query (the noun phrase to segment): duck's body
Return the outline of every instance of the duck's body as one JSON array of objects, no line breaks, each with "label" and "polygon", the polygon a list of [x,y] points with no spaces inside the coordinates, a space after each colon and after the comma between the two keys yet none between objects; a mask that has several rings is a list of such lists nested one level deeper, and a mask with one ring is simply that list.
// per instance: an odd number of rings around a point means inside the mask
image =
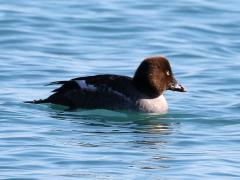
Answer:
[{"label": "duck's body", "polygon": [[68,106],[68,110],[73,110],[78,108],[93,109],[102,109],[119,110],[138,111],[152,113],[158,113],[162,114],[167,112],[168,106],[163,94],[165,90],[169,89],[177,91],[186,91],[183,87],[178,85],[173,77],[170,65],[166,59],[162,57],[153,57],[155,58],[150,58],[143,61],[137,70],[133,78],[127,76],[113,75],[108,74],[75,78],[68,81],[59,81],[51,83],[48,85],[61,84],[62,86],[52,91],[55,93],[43,100],[31,101],[29,103],[50,103]]}]

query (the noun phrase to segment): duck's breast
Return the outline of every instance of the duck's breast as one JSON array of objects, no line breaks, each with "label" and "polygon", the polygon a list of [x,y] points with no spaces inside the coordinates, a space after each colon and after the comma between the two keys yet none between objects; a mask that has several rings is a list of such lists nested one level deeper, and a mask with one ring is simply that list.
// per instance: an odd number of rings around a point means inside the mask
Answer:
[{"label": "duck's breast", "polygon": [[140,111],[150,113],[156,113],[163,114],[167,113],[168,109],[168,105],[166,100],[164,96],[162,95],[159,96],[159,97],[152,99],[146,98],[142,98],[138,100],[137,100],[136,104],[139,110]]}]

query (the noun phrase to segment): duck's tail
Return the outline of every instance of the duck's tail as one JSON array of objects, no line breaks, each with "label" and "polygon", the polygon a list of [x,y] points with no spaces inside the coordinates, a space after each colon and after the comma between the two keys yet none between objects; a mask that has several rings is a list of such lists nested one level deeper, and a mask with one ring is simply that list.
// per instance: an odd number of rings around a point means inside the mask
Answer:
[{"label": "duck's tail", "polygon": [[48,103],[49,102],[48,99],[40,99],[38,100],[28,101],[24,101],[24,103],[30,103],[35,104]]}]

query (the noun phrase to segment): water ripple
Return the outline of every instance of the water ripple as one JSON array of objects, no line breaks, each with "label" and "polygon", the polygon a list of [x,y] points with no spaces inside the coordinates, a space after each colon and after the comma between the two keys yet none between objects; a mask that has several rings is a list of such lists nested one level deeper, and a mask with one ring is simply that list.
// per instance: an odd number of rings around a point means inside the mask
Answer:
[{"label": "water ripple", "polygon": [[[117,1],[65,1],[49,0],[35,1],[18,0],[0,1],[0,78],[1,82],[0,95],[0,146],[1,152],[0,179],[122,179],[137,179],[141,178],[156,179],[173,179],[177,177],[184,179],[224,179],[239,178],[239,108],[240,59],[239,50],[240,45],[239,34],[240,29],[239,2],[235,0],[212,2],[206,0],[160,1]],[[161,54],[170,59],[176,78],[190,90],[184,94],[166,92],[170,110],[166,116],[98,110],[81,110],[77,112],[64,112],[62,108],[49,105],[36,106],[22,103],[26,100],[46,97],[53,88],[43,86],[52,81],[69,79],[79,76],[106,73],[112,73],[132,76],[139,63],[144,57]]]}]

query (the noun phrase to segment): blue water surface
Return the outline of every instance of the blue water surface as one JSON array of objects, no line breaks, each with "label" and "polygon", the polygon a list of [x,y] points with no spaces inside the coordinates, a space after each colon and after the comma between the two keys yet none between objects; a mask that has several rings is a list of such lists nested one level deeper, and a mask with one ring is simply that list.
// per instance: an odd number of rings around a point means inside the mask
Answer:
[{"label": "blue water surface", "polygon": [[[158,0],[138,1],[122,0],[90,1],[72,0],[64,1],[54,0],[28,1],[24,0],[0,0],[0,155],[0,179],[162,179],[240,179],[240,173],[240,7],[240,0],[217,1],[203,0],[178,0],[168,1]],[[168,114],[162,115],[116,112],[104,110],[81,110],[77,112],[67,112],[49,105],[38,105],[24,104],[23,101],[47,97],[53,88],[44,85],[52,81],[69,79],[74,77],[106,73],[111,73],[132,76],[136,68],[144,58],[153,55],[164,55],[169,59],[176,77],[182,84],[188,87],[188,93],[167,92],[166,96],[170,107]]]}]

